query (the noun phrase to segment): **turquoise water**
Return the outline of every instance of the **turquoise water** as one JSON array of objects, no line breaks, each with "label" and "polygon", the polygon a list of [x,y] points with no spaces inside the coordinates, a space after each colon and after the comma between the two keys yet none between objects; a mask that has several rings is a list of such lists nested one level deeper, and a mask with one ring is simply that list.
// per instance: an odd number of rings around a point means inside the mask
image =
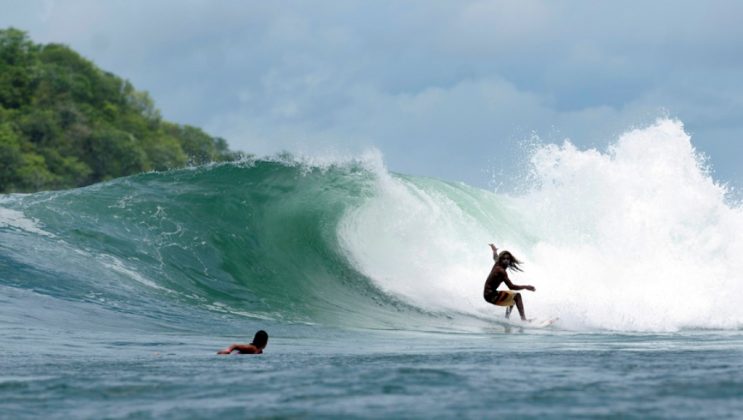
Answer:
[{"label": "turquoise water", "polygon": [[[377,158],[321,164],[291,160],[246,162],[135,176],[75,190],[0,197],[0,418],[365,417],[481,417],[514,416],[533,418],[594,417],[739,417],[743,407],[743,317],[739,254],[742,213],[703,169],[674,127],[659,127],[671,136],[666,150],[648,164],[631,135],[607,154],[549,146],[534,152],[532,186],[518,193],[495,193],[445,181],[388,173]],[[514,282],[534,284],[538,292],[524,294],[529,317],[561,319],[545,329],[505,327],[502,311],[481,301],[482,285],[492,263],[488,243],[494,241],[525,259],[525,273],[513,273]],[[216,356],[216,351],[234,342],[248,342],[257,329],[266,329],[271,337],[264,356]],[[696,256],[710,263],[700,269],[688,256],[691,242]]]}]

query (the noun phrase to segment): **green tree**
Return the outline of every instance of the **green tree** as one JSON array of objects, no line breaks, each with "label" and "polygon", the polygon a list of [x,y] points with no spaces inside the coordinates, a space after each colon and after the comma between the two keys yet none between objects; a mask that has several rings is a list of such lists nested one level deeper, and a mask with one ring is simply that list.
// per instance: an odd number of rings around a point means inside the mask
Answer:
[{"label": "green tree", "polygon": [[4,123],[0,125],[0,191],[14,191],[18,182],[18,176],[17,172],[21,165],[22,161],[21,141],[11,128],[10,124]]},{"label": "green tree", "polygon": [[13,28],[0,31],[0,105],[6,108],[18,108],[28,103],[31,98],[31,93],[34,87],[38,48],[29,40],[24,32]]},{"label": "green tree", "polygon": [[150,162],[152,169],[159,171],[175,168],[182,167],[186,165],[188,161],[188,157],[183,151],[177,138],[166,136],[162,136],[156,141],[149,141],[144,143],[144,147]]},{"label": "green tree", "polygon": [[199,128],[180,125],[164,121],[149,94],[135,89],[131,83],[113,74],[102,70],[67,46],[59,44],[38,45],[33,43],[24,32],[11,28],[0,31],[0,166],[0,192],[31,191],[78,186],[149,170],[167,170],[195,164],[238,159],[242,154],[229,151],[226,140],[209,136]]},{"label": "green tree", "polygon": [[37,191],[46,188],[53,188],[63,183],[60,176],[50,172],[46,166],[46,162],[43,156],[30,152],[28,153],[23,153],[20,162],[21,164],[17,172],[18,179],[17,186],[17,191],[22,192],[26,192]]},{"label": "green tree", "polygon": [[87,143],[87,149],[85,155],[87,159],[87,164],[92,170],[93,180],[104,180],[141,172],[149,169],[147,156],[137,140],[129,133],[112,128],[108,128],[92,134]]}]

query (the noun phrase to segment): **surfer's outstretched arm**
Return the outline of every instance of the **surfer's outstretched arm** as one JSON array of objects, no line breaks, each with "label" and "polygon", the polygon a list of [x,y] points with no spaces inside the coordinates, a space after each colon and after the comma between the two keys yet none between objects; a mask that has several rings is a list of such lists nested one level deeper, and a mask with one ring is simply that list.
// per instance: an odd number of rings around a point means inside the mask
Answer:
[{"label": "surfer's outstretched arm", "polygon": [[534,286],[528,285],[519,285],[513,284],[510,280],[507,275],[504,278],[504,282],[510,290],[525,290],[534,291],[536,290]]},{"label": "surfer's outstretched arm", "polygon": [[498,251],[497,247],[493,244],[489,244],[489,245],[492,251],[493,255],[493,259],[496,260],[498,255]]}]

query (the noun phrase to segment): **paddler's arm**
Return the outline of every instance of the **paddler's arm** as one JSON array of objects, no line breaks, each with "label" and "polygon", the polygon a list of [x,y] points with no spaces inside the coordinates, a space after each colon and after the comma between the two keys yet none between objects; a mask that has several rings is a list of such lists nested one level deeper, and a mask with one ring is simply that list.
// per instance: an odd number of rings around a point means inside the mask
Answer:
[{"label": "paddler's arm", "polygon": [[238,351],[242,354],[258,354],[262,352],[255,346],[251,344],[234,344],[229,347],[217,353],[218,354],[230,354],[234,351]]},{"label": "paddler's arm", "polygon": [[225,349],[217,352],[217,354],[222,355],[224,355],[231,354],[235,349],[236,344],[234,344]]}]

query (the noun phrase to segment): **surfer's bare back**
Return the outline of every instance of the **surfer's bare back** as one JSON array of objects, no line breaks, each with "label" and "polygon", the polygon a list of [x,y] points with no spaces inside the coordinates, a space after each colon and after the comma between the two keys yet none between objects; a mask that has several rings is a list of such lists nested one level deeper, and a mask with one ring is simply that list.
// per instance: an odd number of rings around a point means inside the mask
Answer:
[{"label": "surfer's bare back", "polygon": [[[516,285],[511,282],[508,276],[507,271],[509,268],[516,271],[522,271],[519,265],[522,263],[517,259],[508,251],[503,251],[498,253],[497,247],[493,244],[489,244],[492,250],[495,263],[491,271],[486,280],[484,288],[484,299],[488,302],[495,305],[506,307],[506,318],[510,318],[510,314],[513,308],[514,302],[517,307],[522,321],[526,321],[526,318],[521,295],[513,290],[524,290],[536,291],[535,287],[530,285]],[[510,290],[496,290],[501,283],[505,283]]]},{"label": "surfer's bare back", "polygon": [[266,346],[268,341],[268,334],[263,330],[259,330],[255,335],[253,341],[249,344],[233,344],[225,349],[218,352],[217,354],[224,355],[230,354],[236,350],[239,354],[262,354],[263,350]]}]

